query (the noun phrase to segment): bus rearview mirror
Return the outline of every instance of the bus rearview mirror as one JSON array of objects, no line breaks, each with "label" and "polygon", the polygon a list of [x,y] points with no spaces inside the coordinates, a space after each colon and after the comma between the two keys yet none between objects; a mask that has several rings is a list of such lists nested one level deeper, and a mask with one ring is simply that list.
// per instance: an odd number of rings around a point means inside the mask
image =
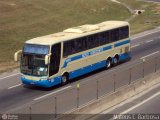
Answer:
[{"label": "bus rearview mirror", "polygon": [[16,62],[20,61],[21,53],[22,55],[22,50],[17,51],[14,55],[14,61]]},{"label": "bus rearview mirror", "polygon": [[45,65],[48,65],[50,62],[50,58],[51,54],[49,54],[45,56]]}]

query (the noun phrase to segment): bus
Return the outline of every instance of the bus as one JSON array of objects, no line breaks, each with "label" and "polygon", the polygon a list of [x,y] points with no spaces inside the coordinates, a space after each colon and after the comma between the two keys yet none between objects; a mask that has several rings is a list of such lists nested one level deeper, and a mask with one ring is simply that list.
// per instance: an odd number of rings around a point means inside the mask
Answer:
[{"label": "bus", "polygon": [[30,85],[43,87],[48,88],[60,84],[64,85],[75,78],[91,72],[99,69],[104,67],[109,68],[116,65],[122,61],[128,60],[131,58],[130,49],[130,27],[128,22],[122,21],[106,21],[101,23],[95,24],[88,24],[67,29],[61,32],[56,33],[40,37],[34,38],[25,42],[23,49],[16,52],[14,56],[15,61],[20,61],[20,67],[21,79],[22,83]]}]

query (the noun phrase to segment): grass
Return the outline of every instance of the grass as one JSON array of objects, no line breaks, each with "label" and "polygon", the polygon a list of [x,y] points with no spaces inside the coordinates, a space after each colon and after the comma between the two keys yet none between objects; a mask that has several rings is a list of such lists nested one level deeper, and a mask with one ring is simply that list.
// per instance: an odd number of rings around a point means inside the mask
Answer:
[{"label": "grass", "polygon": [[[13,62],[13,58],[14,52],[22,48],[24,42],[32,38],[49,34],[60,31],[69,27],[71,27],[89,23],[97,23],[108,20],[124,20],[130,17],[131,13],[123,6],[119,4],[112,2],[109,0],[50,0],[21,0],[23,1],[17,0],[0,0],[0,72],[3,72],[7,70],[12,69],[18,66],[18,63]],[[132,34],[151,28],[155,26],[159,25],[159,20],[160,20],[159,16],[155,14],[158,11],[154,11],[154,8],[159,9],[158,5],[150,3],[144,3],[140,1],[134,0],[119,0],[125,3],[134,9],[142,8],[146,10],[146,12],[129,22],[131,22]],[[146,20],[151,20],[152,21],[146,24]],[[148,18],[149,15],[149,19]]]}]

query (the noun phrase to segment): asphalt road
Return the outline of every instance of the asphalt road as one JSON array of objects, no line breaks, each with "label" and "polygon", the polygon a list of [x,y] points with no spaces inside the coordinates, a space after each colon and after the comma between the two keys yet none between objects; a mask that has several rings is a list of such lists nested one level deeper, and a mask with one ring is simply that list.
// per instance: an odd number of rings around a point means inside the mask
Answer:
[{"label": "asphalt road", "polygon": [[[41,96],[47,95],[46,97],[50,96],[46,94],[53,94],[59,91],[66,89],[75,85],[79,82],[83,82],[94,77],[94,76],[98,76],[100,74],[104,72],[105,71],[100,71],[95,74],[90,75],[82,78],[80,81],[76,81],[71,83],[67,85],[66,86],[53,88],[48,90],[36,87],[23,87],[23,86],[20,81],[19,78],[20,75],[18,73],[8,76],[4,76],[0,78],[0,113],[16,108],[23,105],[37,100],[37,98],[41,98]],[[133,37],[131,44],[131,48],[132,60],[126,63],[122,64],[116,67],[127,66],[127,64],[131,64],[134,60],[139,59],[144,56],[152,54],[158,51],[160,51],[160,28],[156,28],[158,29],[152,31],[139,34]]]},{"label": "asphalt road", "polygon": [[[150,96],[151,100],[145,102],[145,103],[130,111],[129,114],[141,113],[144,114],[142,113],[149,114],[159,114],[160,112],[160,105],[159,107],[160,103],[160,92],[157,92],[157,94],[154,94],[153,98],[151,95],[151,98]],[[148,99],[149,99],[148,97],[147,101]]]}]

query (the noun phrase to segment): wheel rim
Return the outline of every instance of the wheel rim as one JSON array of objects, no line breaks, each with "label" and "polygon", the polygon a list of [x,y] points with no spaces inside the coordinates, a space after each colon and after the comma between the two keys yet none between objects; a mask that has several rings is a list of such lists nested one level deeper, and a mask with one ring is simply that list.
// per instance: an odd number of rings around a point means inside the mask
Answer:
[{"label": "wheel rim", "polygon": [[114,58],[114,64],[117,64],[118,62],[117,58]]},{"label": "wheel rim", "polygon": [[108,69],[111,65],[111,64],[110,60],[107,60],[107,67]]},{"label": "wheel rim", "polygon": [[67,80],[66,76],[62,76],[62,82],[65,83],[66,83]]}]

